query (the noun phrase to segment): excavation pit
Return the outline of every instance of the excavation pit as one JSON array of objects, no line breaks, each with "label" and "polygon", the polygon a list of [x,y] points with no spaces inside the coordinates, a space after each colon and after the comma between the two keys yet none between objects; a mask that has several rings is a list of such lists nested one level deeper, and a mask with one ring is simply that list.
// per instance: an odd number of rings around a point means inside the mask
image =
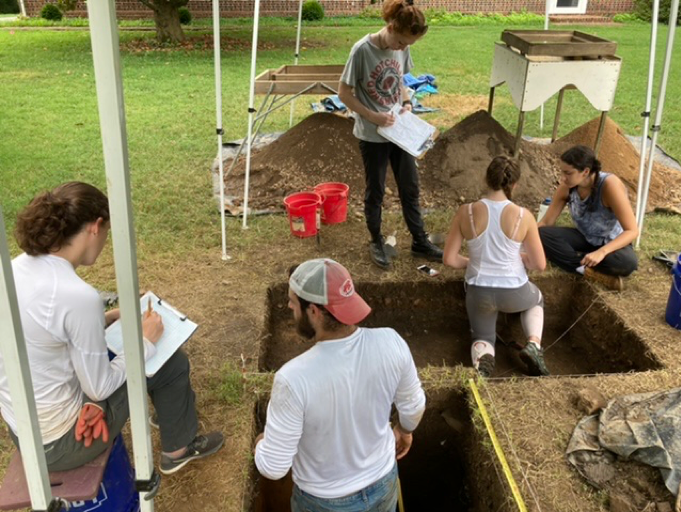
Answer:
[{"label": "excavation pit", "polygon": [[[643,339],[625,326],[620,317],[600,300],[596,291],[582,280],[566,275],[533,280],[545,297],[545,320],[542,344],[547,365],[552,375],[582,375],[653,370],[661,368],[660,363],[649,351]],[[357,290],[374,310],[361,325],[367,327],[391,327],[401,334],[410,346],[417,367],[470,365],[470,332],[465,306],[465,294],[463,280],[432,279],[412,282],[356,282]],[[260,351],[259,366],[262,371],[275,371],[288,361],[311,347],[313,343],[303,339],[296,332],[292,312],[288,308],[288,288],[285,282],[269,288],[265,330]],[[527,370],[519,357],[518,347],[525,343],[518,314],[500,314],[497,323],[496,377],[524,376]]]},{"label": "excavation pit", "polygon": [[[428,395],[428,408],[414,436],[414,442],[410,451],[398,464],[401,487],[405,510],[469,510],[471,504],[468,486],[468,467],[466,455],[471,433],[470,414],[462,391],[444,390]],[[254,470],[251,512],[289,512],[292,488],[291,471],[283,480],[273,481],[265,479]],[[256,407],[256,434],[264,429],[267,402],[263,399]]]}]

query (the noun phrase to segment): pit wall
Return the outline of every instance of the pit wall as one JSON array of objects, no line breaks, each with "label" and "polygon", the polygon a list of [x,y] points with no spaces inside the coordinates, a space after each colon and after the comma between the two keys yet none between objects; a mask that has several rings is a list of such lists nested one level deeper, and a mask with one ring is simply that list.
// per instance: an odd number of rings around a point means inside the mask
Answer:
[{"label": "pit wall", "polygon": [[[435,9],[469,14],[490,13],[505,13],[525,11],[544,15],[545,0],[420,0],[418,6],[422,9]],[[368,0],[319,0],[324,7],[326,16],[344,16],[360,14],[364,9],[377,6]],[[611,15],[634,11],[634,0],[589,0],[587,6],[587,15]],[[116,0],[117,19],[153,19],[152,11],[137,0]],[[298,2],[287,0],[263,0],[260,5],[261,16],[278,16],[297,17],[298,9]],[[254,0],[220,0],[220,17],[251,17],[254,10]],[[190,0],[187,6],[195,18],[208,18],[212,16],[212,2],[208,0]],[[45,3],[51,3],[44,0],[24,0],[28,16],[38,16]],[[70,17],[87,17],[85,2],[79,1],[75,10],[66,14]]]}]

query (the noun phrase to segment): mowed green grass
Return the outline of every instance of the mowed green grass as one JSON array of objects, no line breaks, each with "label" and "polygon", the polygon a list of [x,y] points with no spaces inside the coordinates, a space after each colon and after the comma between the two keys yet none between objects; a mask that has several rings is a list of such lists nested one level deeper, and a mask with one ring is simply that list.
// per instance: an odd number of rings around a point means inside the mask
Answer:
[{"label": "mowed green grass", "polygon": [[[219,219],[212,197],[210,167],[216,153],[213,51],[122,51],[122,64],[135,221],[141,260],[163,256],[189,257],[194,250],[214,249],[220,246]],[[17,252],[11,237],[17,211],[39,192],[68,180],[83,180],[106,188],[89,32],[28,31],[0,29],[0,197],[13,253]],[[435,26],[412,48],[416,73],[434,73],[443,94],[487,95],[494,43],[504,28],[538,28],[499,26],[474,27]],[[615,105],[610,115],[628,134],[639,134],[645,97],[650,30],[646,25],[580,27],[590,33],[616,41],[623,64]],[[238,49],[222,52],[223,118],[226,140],[241,138],[246,134],[251,28],[241,23],[224,26],[222,35]],[[367,32],[379,29],[363,20],[356,26],[334,27],[305,27],[301,64],[343,64],[353,43]],[[681,52],[674,56],[659,143],[674,156],[681,157],[681,73]],[[293,62],[295,27],[274,23],[261,27],[258,72]],[[561,135],[599,115],[577,91],[567,92],[561,122]],[[678,217],[654,216],[647,225],[656,246],[644,245],[647,250],[679,240],[681,221]],[[517,116],[506,87],[499,87],[494,115],[508,129],[514,132]],[[525,134],[549,136],[556,98],[547,103],[544,133],[539,132],[539,111],[527,115]],[[271,116],[263,131],[285,130],[288,126],[288,108]],[[153,33],[121,32],[122,45],[141,38],[153,38]],[[661,28],[658,40],[658,72],[664,55],[666,27]],[[300,100],[297,121],[312,111],[304,107],[317,98],[306,96]],[[250,221],[267,233],[270,219],[261,218]],[[230,221],[229,228],[238,238],[237,221]],[[246,238],[257,242],[259,229]]]}]

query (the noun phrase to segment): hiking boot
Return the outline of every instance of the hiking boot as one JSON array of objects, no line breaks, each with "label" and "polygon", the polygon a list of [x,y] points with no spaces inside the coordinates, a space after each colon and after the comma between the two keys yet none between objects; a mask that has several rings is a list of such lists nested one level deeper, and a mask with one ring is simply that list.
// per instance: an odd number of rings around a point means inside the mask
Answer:
[{"label": "hiking boot", "polygon": [[623,280],[621,276],[608,275],[597,271],[590,267],[585,267],[584,272],[584,277],[589,280],[599,283],[609,290],[618,291],[622,291],[624,288]]},{"label": "hiking boot", "polygon": [[426,260],[443,263],[443,250],[428,240],[428,237],[420,240],[414,240],[411,247],[411,252],[413,256],[428,259]]},{"label": "hiking boot", "polygon": [[199,435],[188,445],[185,454],[177,458],[173,459],[162,453],[160,469],[161,473],[166,474],[171,474],[177,471],[193,460],[197,460],[211,455],[217,452],[223,446],[224,440],[223,434],[219,432],[213,432],[206,435]]},{"label": "hiking boot", "polygon": [[486,354],[479,358],[477,370],[480,376],[486,378],[491,377],[494,371],[495,365],[495,358],[490,354]]},{"label": "hiking boot", "polygon": [[370,255],[372,260],[376,265],[382,269],[387,270],[390,266],[390,260],[387,255],[382,238],[377,239],[379,240],[371,241],[370,244]]},{"label": "hiking boot", "polygon": [[545,363],[543,355],[543,350],[537,346],[535,342],[528,342],[524,348],[520,352],[520,358],[525,363],[529,375],[534,376],[546,376],[550,375]]}]

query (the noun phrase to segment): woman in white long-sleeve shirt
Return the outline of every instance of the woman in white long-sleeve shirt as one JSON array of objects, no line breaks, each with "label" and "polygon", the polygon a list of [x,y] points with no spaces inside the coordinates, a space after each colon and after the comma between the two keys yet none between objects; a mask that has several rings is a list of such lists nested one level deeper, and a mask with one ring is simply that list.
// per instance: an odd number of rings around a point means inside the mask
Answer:
[{"label": "woman in white long-sleeve shirt", "polygon": [[[119,317],[118,309],[104,313],[103,303],[96,290],[76,275],[76,268],[94,264],[105,245],[110,227],[108,200],[97,188],[81,182],[70,182],[37,196],[19,215],[16,232],[18,244],[25,252],[13,260],[12,264],[22,325],[26,342],[40,427],[49,470],[68,470],[85,464],[103,452],[121,430],[129,415],[126,388],[126,364],[122,354],[109,361],[104,328]],[[219,449],[223,440],[220,432],[198,437],[194,394],[189,379],[189,363],[185,354],[179,350],[154,377],[148,379],[148,389],[158,416],[163,450],[161,472],[172,473],[190,461],[213,453]],[[96,407],[111,436],[91,436],[86,443],[78,442],[84,432],[77,433],[77,423],[82,410]],[[0,356],[0,410],[15,444],[17,427],[3,361]],[[160,316],[150,312],[142,321],[146,360],[155,353],[154,343],[160,338],[163,328]]]}]

